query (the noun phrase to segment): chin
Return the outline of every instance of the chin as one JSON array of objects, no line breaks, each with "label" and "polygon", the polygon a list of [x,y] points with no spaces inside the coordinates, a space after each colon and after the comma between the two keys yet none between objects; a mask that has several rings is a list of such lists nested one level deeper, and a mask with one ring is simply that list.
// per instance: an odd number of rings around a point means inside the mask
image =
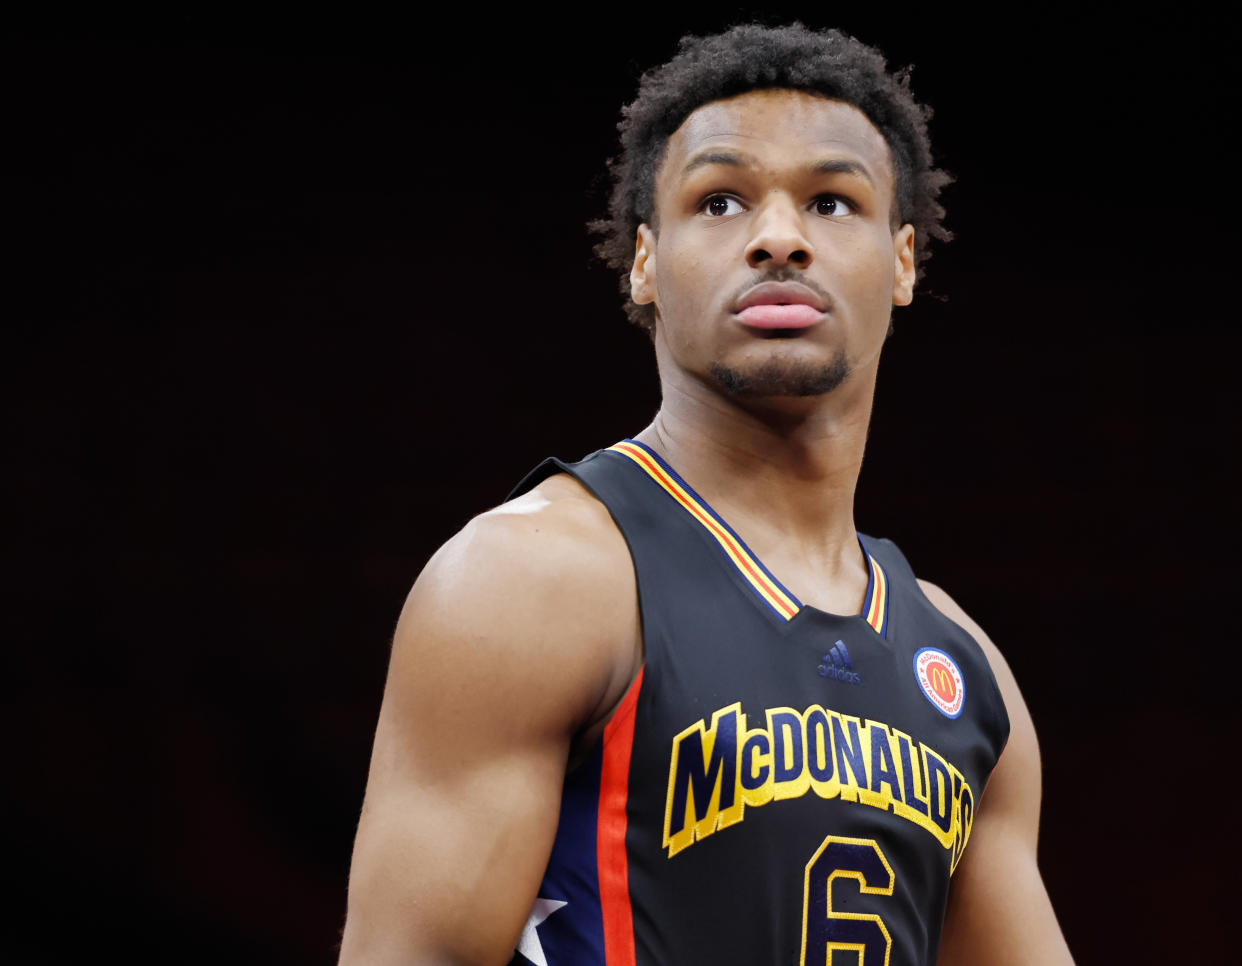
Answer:
[{"label": "chin", "polygon": [[837,389],[845,380],[851,371],[843,353],[839,354],[827,364],[813,364],[803,361],[769,359],[752,366],[733,368],[717,362],[710,364],[709,374],[716,383],[730,395],[738,397],[806,397],[825,395]]}]

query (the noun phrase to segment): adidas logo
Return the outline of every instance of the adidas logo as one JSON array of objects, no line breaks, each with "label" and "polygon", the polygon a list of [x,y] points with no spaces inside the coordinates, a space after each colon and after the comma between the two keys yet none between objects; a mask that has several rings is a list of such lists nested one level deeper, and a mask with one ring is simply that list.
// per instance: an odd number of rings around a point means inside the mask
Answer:
[{"label": "adidas logo", "polygon": [[853,670],[853,666],[847,649],[843,641],[838,640],[828,653],[824,655],[822,659],[824,663],[818,665],[817,672],[820,676],[851,684],[860,684],[860,675]]}]

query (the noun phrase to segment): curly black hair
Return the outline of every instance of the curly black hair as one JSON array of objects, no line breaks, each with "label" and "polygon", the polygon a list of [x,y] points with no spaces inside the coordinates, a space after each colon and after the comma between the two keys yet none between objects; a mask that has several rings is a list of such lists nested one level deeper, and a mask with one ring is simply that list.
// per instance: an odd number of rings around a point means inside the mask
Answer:
[{"label": "curly black hair", "polygon": [[591,221],[589,228],[602,237],[594,252],[621,275],[620,286],[629,320],[650,332],[654,327],[654,306],[636,304],[629,298],[629,277],[638,225],[651,222],[655,196],[655,177],[669,138],[692,112],[704,104],[760,89],[793,89],[845,102],[859,109],[887,140],[894,166],[896,203],[894,228],[909,222],[915,229],[915,266],[921,266],[928,259],[930,240],[948,241],[953,235],[941,224],[945,211],[938,201],[941,189],[953,180],[948,173],[933,167],[927,125],[932,110],[916,102],[909,88],[909,68],[890,74],[882,53],[835,29],[815,31],[796,23],[781,27],[741,24],[715,36],[683,36],[677,54],[667,63],[642,74],[637,99],[623,108],[619,129],[621,153],[608,162],[613,184],[608,218]]}]

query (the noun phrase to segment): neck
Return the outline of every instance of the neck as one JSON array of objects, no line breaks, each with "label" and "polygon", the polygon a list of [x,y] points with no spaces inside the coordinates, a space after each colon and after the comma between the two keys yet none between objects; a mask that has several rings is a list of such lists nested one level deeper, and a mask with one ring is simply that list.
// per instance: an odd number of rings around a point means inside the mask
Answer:
[{"label": "neck", "polygon": [[867,434],[876,374],[874,366],[851,373],[844,383],[824,396],[806,398],[740,399],[726,395],[719,388],[680,373],[672,379],[662,378],[663,402],[654,422],[637,437],[662,455],[713,506],[757,544],[779,541],[790,551],[828,570],[856,565],[858,555],[853,516],[853,501]]}]

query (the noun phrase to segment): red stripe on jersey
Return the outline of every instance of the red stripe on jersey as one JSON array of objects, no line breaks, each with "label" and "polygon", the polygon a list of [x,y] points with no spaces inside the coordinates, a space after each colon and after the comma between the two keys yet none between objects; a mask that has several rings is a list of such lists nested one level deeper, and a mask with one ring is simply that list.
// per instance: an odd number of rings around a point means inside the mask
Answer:
[{"label": "red stripe on jersey", "polygon": [[641,669],[604,731],[597,828],[597,861],[606,964],[610,966],[634,966],[636,960],[632,911],[628,889],[628,860],[626,844],[628,780],[638,694],[641,688],[643,673]]}]

